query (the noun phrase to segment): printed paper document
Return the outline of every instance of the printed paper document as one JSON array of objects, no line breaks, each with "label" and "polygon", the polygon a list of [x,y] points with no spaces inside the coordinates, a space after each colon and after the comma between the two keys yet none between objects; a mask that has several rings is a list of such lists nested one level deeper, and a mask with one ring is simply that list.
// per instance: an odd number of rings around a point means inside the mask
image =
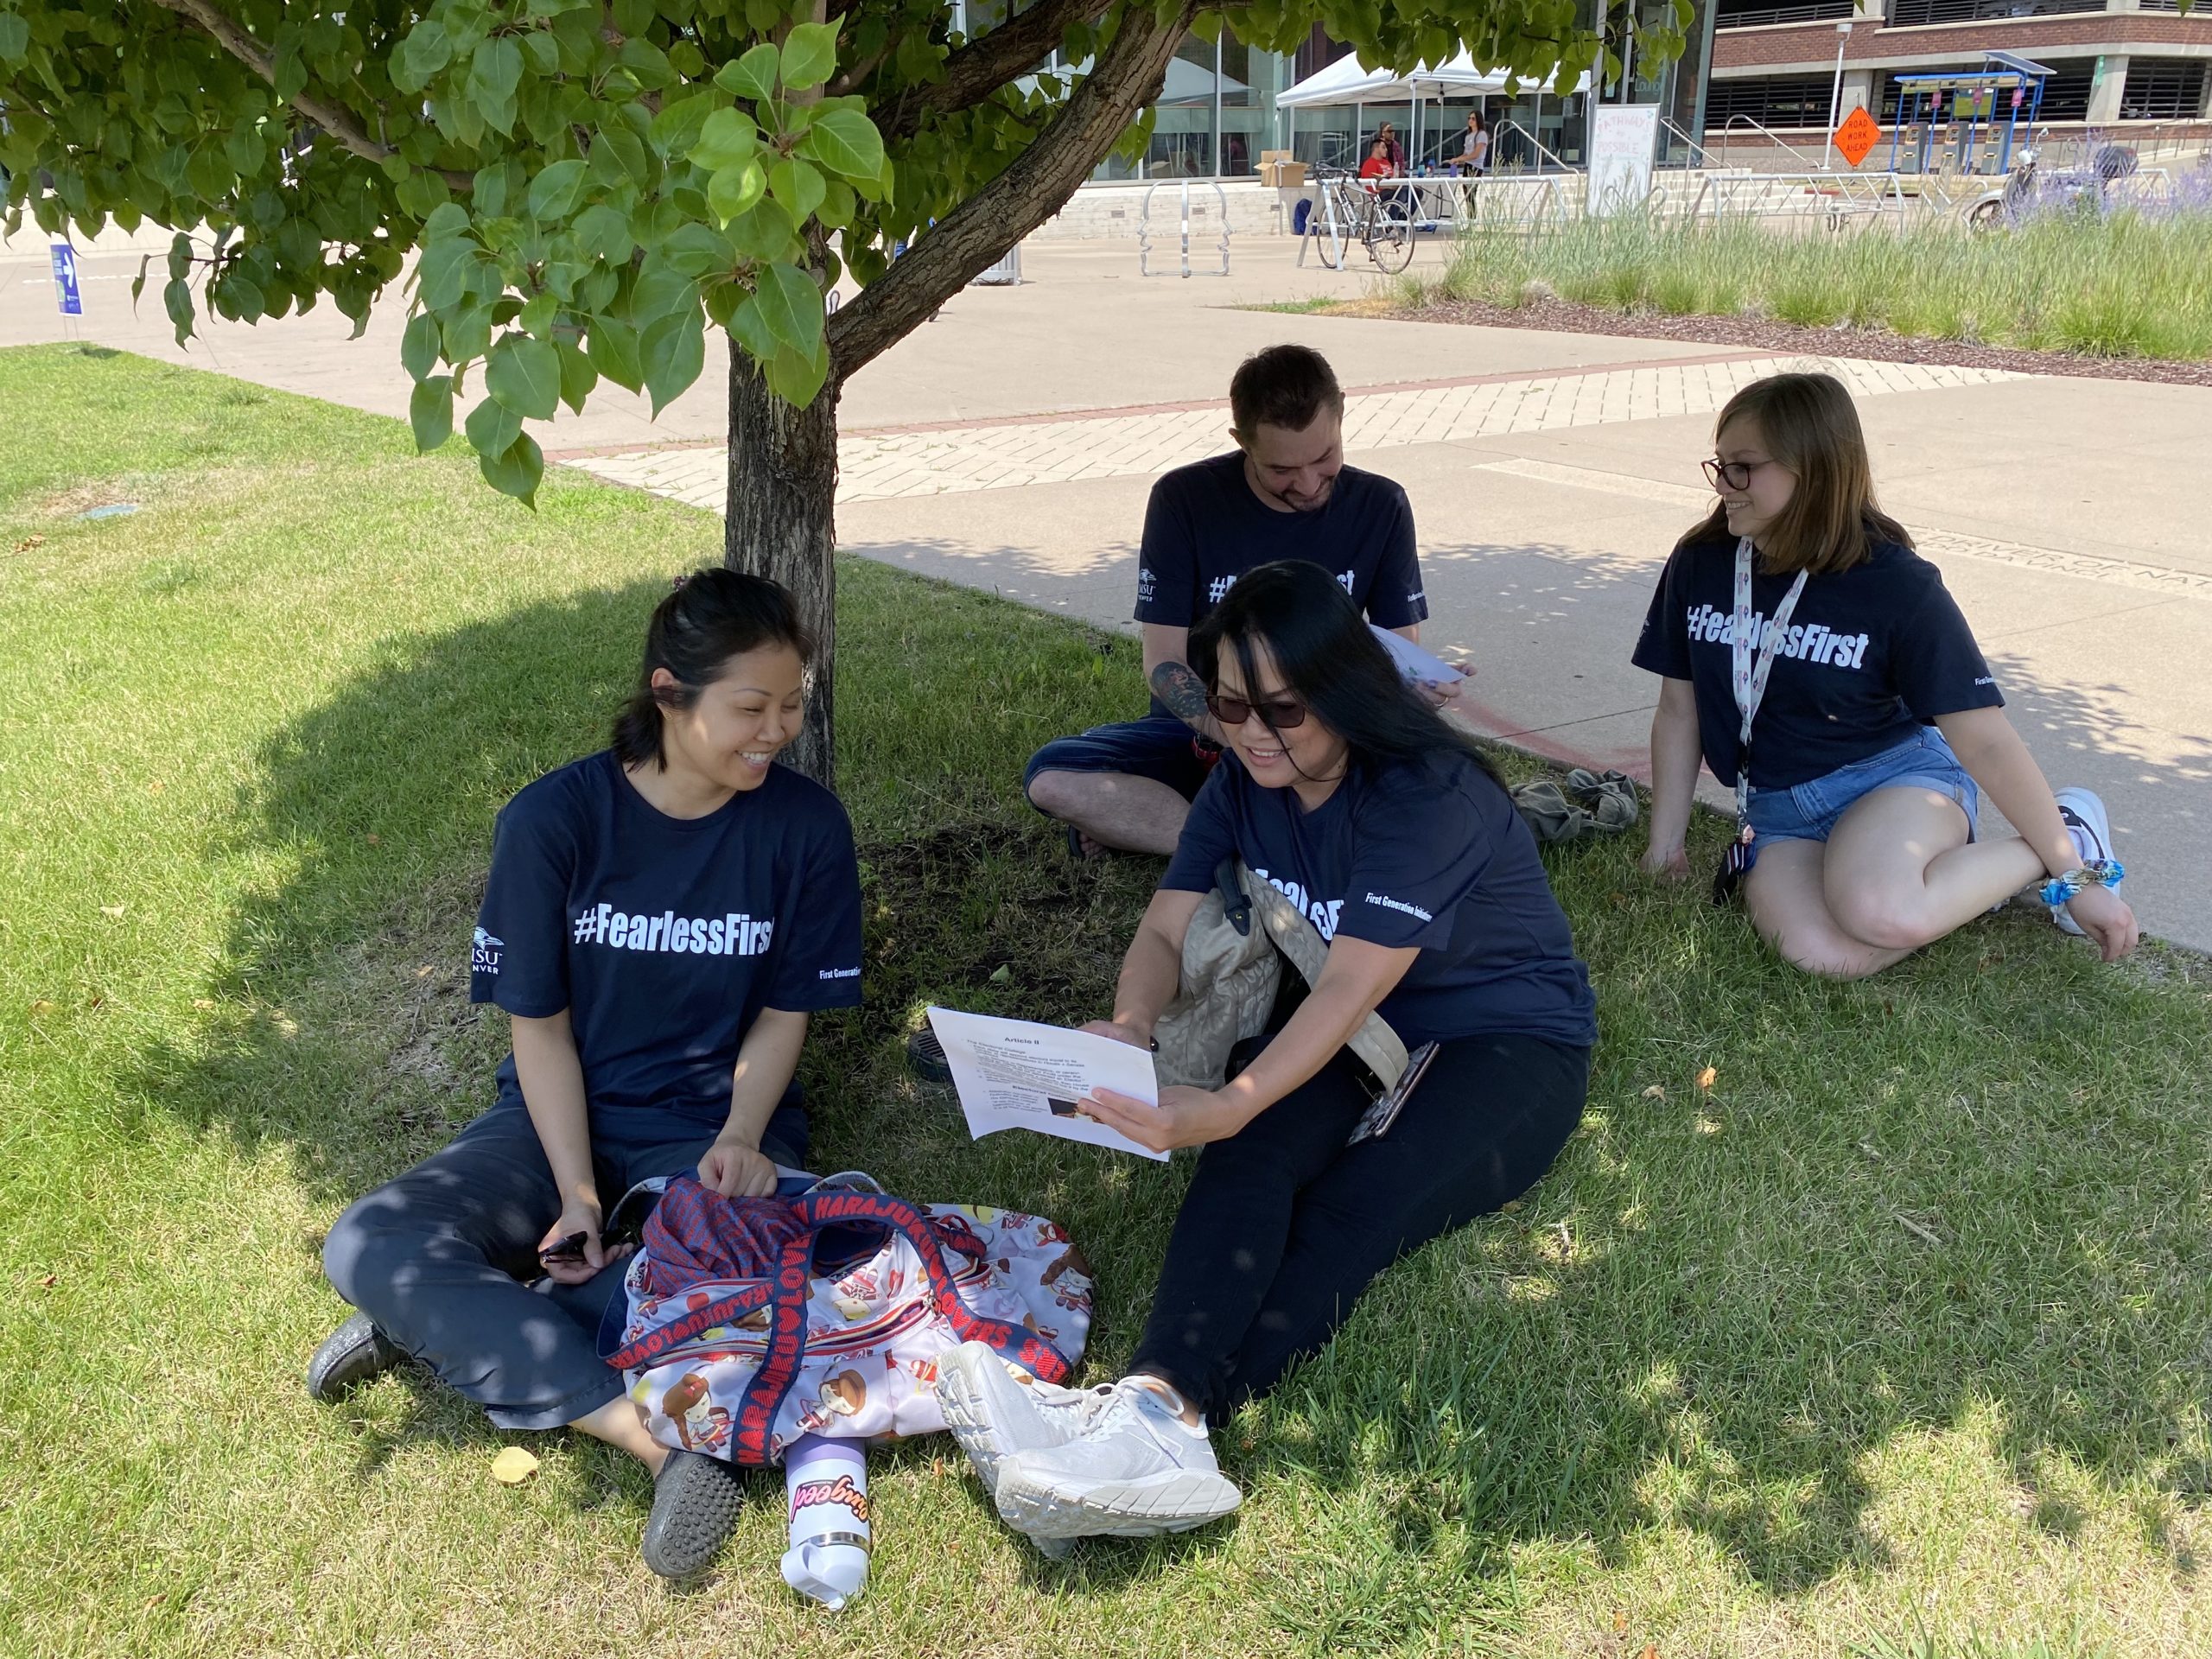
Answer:
[{"label": "printed paper document", "polygon": [[1144,1147],[1112,1128],[1077,1113],[1077,1103],[1095,1090],[1104,1090],[1158,1104],[1158,1084],[1151,1052],[1109,1038],[1064,1027],[931,1007],[927,1014],[945,1055],[971,1134],[976,1138],[1016,1127],[1166,1161],[1167,1154]]}]

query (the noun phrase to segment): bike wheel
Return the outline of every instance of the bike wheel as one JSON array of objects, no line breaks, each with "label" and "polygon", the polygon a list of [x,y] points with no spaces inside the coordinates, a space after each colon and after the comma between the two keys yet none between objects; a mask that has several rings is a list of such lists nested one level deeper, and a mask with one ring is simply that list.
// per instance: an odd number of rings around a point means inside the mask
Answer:
[{"label": "bike wheel", "polygon": [[1410,264],[1414,249],[1414,231],[1408,219],[1395,216],[1383,216],[1373,226],[1369,248],[1376,264],[1386,273],[1394,275],[1403,271]]}]

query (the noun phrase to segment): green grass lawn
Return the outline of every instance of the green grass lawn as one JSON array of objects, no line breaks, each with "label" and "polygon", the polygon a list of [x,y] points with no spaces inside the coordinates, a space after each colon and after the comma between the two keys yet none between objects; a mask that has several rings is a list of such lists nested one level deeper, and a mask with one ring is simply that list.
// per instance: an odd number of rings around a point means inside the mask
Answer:
[{"label": "green grass lawn", "polygon": [[1394,289],[1402,303],[1416,307],[1435,298],[1477,300],[1513,307],[1536,293],[1626,313],[1759,315],[1800,325],[1889,328],[1901,334],[2118,358],[2212,358],[2212,213],[2158,220],[2123,213],[2104,219],[2052,214],[2018,229],[1973,234],[1948,219],[1895,230],[1872,224],[1840,236],[1803,225],[1778,228],[1742,218],[1692,224],[1632,215],[1574,221],[1538,235],[1476,232],[1462,238],[1441,275],[1400,277]]},{"label": "green grass lawn", "polygon": [[[468,936],[497,804],[534,774],[596,746],[668,578],[717,551],[709,516],[554,468],[534,516],[491,493],[457,454],[416,460],[399,424],[95,349],[0,352],[0,1649],[58,1654],[1300,1654],[1714,1655],[2208,1651],[2212,1359],[2212,969],[2158,947],[2118,971],[2025,914],[1982,923],[1872,983],[1837,988],[1778,970],[1736,918],[1637,878],[1630,842],[1579,846],[1551,864],[1599,989],[1604,1035],[1587,1124],[1524,1205],[1418,1254],[1377,1286],[1337,1345],[1219,1437],[1248,1502],[1232,1522],[1166,1542],[1091,1545],[1051,1566],[1001,1529],[949,1440],[878,1453],[875,1578],[858,1608],[824,1616],[781,1586],[781,1481],[770,1478],[714,1576],[670,1587],[638,1561],[648,1482],[614,1452],[566,1436],[503,1436],[434,1386],[394,1376],[334,1411],[307,1401],[301,1368],[342,1310],[318,1274],[320,1235],[349,1198],[435,1146],[489,1101],[500,1028],[465,1001]],[[913,1197],[1016,1203],[1065,1222],[1102,1274],[1091,1375],[1111,1376],[1131,1346],[1185,1170],[1030,1136],[969,1144],[952,1107],[904,1079],[899,1045],[927,1000],[1056,1020],[1097,1015],[1155,866],[1075,867],[1017,796],[1021,760],[1042,738],[1139,706],[1135,645],[855,560],[841,566],[840,762],[870,896],[868,1008],[822,1020],[806,1063],[823,1166],[863,1166]],[[505,1442],[530,1440],[543,1468],[512,1490],[488,1472]],[[75,515],[117,499],[141,510],[101,522]]]}]

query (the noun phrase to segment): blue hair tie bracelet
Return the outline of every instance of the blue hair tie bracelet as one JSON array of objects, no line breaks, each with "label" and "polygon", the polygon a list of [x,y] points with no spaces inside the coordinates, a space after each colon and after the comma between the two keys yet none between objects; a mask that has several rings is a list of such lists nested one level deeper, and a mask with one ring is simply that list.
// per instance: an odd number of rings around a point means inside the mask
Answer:
[{"label": "blue hair tie bracelet", "polygon": [[2116,887],[2125,877],[2124,865],[2116,859],[2092,861],[2074,871],[2050,879],[2038,891],[2042,902],[2055,908],[2063,906],[2092,885],[2109,888]]}]

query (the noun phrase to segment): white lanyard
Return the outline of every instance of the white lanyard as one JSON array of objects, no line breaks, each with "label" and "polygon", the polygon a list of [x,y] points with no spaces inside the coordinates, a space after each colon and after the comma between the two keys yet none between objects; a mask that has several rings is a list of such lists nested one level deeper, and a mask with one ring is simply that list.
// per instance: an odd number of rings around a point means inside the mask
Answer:
[{"label": "white lanyard", "polygon": [[1750,537],[1739,537],[1734,568],[1734,607],[1732,646],[1733,696],[1741,715],[1736,800],[1739,828],[1748,823],[1749,756],[1753,720],[1764,696],[1775,657],[1785,636],[1796,605],[1806,584],[1808,572],[1800,569],[1754,649],[1752,598],[1754,550]]}]

